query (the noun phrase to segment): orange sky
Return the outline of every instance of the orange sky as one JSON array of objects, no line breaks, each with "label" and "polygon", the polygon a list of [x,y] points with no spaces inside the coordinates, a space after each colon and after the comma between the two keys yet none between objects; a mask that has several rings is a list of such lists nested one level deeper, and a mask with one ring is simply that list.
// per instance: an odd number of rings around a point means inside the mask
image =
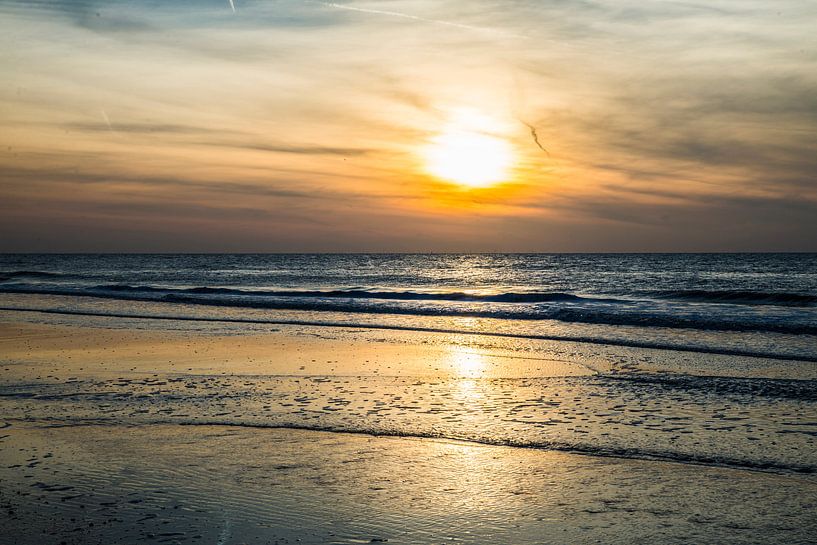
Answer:
[{"label": "orange sky", "polygon": [[616,2],[380,1],[329,2],[294,0],[241,2],[215,1],[159,4],[147,2],[41,1],[0,2],[0,251],[650,251],[817,250],[817,35],[813,31],[817,5],[810,1]]}]

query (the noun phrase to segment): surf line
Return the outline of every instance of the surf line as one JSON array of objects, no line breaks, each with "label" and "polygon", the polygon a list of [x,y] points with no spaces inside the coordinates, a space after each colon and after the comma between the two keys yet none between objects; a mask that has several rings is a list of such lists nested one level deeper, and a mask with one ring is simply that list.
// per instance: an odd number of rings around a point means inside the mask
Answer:
[{"label": "surf line", "polygon": [[198,317],[163,315],[145,315],[121,313],[94,312],[78,310],[44,309],[17,307],[0,307],[0,311],[19,312],[30,312],[47,314],[171,321],[182,321],[216,323],[242,323],[264,325],[287,325],[372,330],[385,330],[480,336],[563,342],[575,342],[589,344],[707,354],[734,356],[785,361],[817,362],[817,356],[755,352],[714,347],[710,348],[591,337],[543,335],[531,335],[516,333],[489,331],[473,331],[443,328],[378,324],[367,324],[321,321],[257,319],[250,318],[206,317]]}]

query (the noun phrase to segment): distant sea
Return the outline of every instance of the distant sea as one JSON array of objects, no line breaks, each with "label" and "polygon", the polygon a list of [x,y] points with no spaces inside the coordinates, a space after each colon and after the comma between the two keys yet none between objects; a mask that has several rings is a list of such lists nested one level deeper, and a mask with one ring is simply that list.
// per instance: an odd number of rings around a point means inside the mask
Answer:
[{"label": "distant sea", "polygon": [[[45,305],[45,310],[63,313],[122,314],[237,321],[301,321],[381,328],[440,329],[535,338],[560,338],[626,346],[685,349],[741,355],[757,355],[817,361],[817,254],[333,254],[135,255],[6,255],[0,256],[0,293],[62,296]],[[17,297],[15,308],[27,308]],[[40,297],[36,308],[44,308]]]}]

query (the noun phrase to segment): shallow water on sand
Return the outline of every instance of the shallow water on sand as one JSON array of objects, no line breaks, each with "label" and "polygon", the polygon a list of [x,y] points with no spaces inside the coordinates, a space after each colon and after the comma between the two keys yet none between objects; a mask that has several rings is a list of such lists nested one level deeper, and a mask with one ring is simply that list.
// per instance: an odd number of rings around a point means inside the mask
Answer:
[{"label": "shallow water on sand", "polygon": [[402,436],[436,437],[610,456],[667,460],[817,475],[817,380],[803,377],[815,366],[810,363],[693,354],[546,341],[528,341],[524,351],[514,343],[485,344],[481,336],[463,337],[437,333],[381,332],[295,327],[253,335],[215,335],[198,331],[179,334],[170,342],[165,331],[137,333],[95,329],[36,326],[16,349],[7,342],[5,372],[0,384],[5,417],[23,422],[101,423],[123,425],[167,423],[296,428]]},{"label": "shallow water on sand", "polygon": [[761,388],[736,379],[694,378],[666,375],[659,377],[574,377],[539,379],[420,379],[389,377],[369,377],[161,376],[104,380],[74,380],[64,384],[6,387],[4,407],[6,418],[31,421],[96,422],[137,425],[153,423],[224,424],[233,426],[299,428],[403,436],[436,437],[615,456],[658,459],[810,473],[817,472],[814,411],[817,395],[814,386],[780,381],[764,381]]},{"label": "shallow water on sand", "polygon": [[329,544],[391,543],[404,544],[457,543],[809,543],[817,531],[814,517],[807,516],[817,501],[817,485],[794,477],[649,461],[622,460],[439,440],[377,437],[294,430],[254,430],[214,426],[74,427],[6,429],[0,447],[5,462],[0,468],[0,504],[7,513],[3,531],[21,545],[58,541],[88,544],[149,542],[170,543],[282,543]]}]

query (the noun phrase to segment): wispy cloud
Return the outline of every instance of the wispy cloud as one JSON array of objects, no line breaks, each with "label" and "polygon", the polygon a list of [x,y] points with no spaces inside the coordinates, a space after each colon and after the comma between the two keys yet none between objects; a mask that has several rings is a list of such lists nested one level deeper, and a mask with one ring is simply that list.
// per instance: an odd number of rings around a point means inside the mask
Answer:
[{"label": "wispy cloud", "polygon": [[61,124],[68,131],[103,132],[109,131],[125,133],[146,134],[150,133],[165,134],[182,134],[213,133],[224,134],[223,130],[197,126],[177,124],[161,123],[135,123],[131,122],[121,123],[112,123],[105,110],[100,110],[104,121],[103,123],[90,122],[72,122]]},{"label": "wispy cloud", "polygon": [[318,0],[302,0],[302,2],[320,5],[329,8],[349,11],[367,14],[398,18],[418,22],[450,27],[457,29],[501,36],[524,37],[524,36],[496,28],[486,27],[467,24],[454,21],[429,18],[402,12],[360,7],[349,4],[345,4],[332,2],[326,2]]},{"label": "wispy cloud", "polygon": [[[200,0],[183,3],[157,3],[151,0],[0,1],[0,127],[0,199],[19,240],[59,241],[62,234],[45,226],[63,220],[73,234],[112,228],[111,211],[127,215],[127,202],[139,203],[128,238],[136,244],[158,238],[136,232],[182,231],[188,243],[199,233],[216,233],[219,218],[232,227],[214,239],[225,248],[238,248],[242,239],[254,241],[255,249],[320,249],[330,239],[348,249],[572,249],[630,249],[817,249],[817,158],[817,37],[813,31],[817,4],[803,0],[692,1],[589,0],[578,2],[404,0],[331,2],[319,0]],[[447,112],[464,106],[499,120],[517,158],[512,181],[495,190],[467,191],[426,175],[420,151],[446,123]]]},{"label": "wispy cloud", "polygon": [[302,146],[278,144],[278,145],[267,144],[235,143],[206,143],[206,145],[216,146],[224,148],[229,148],[276,153],[307,155],[328,155],[351,156],[361,156],[373,153],[373,149],[320,146]]}]

